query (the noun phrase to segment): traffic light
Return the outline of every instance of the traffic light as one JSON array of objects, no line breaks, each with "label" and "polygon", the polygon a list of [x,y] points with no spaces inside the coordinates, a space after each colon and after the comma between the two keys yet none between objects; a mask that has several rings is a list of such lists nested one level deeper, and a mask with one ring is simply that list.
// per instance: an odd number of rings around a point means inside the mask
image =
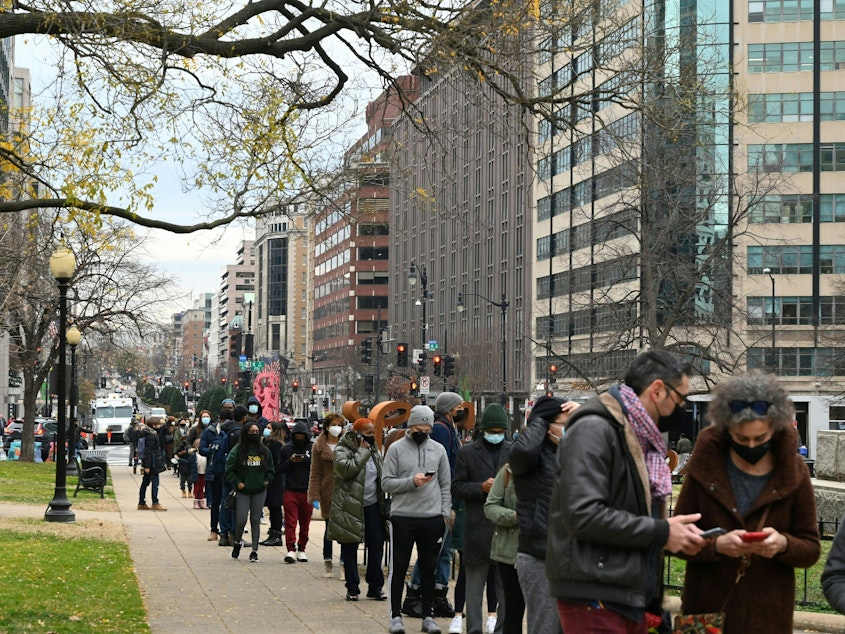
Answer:
[{"label": "traffic light", "polygon": [[298,392],[299,386],[299,382],[298,380],[294,380],[292,383],[292,391],[294,392]]},{"label": "traffic light", "polygon": [[[162,378],[160,377],[158,377],[157,382],[160,387],[162,384]],[[102,381],[103,387],[105,387],[105,378],[103,378]]]},{"label": "traffic light", "polygon": [[[106,377],[101,377],[100,382],[100,387],[101,389],[105,389],[107,385],[107,382]],[[159,385],[161,384],[161,380],[159,378]]]},{"label": "traffic light", "polygon": [[397,344],[397,367],[408,367],[408,343],[402,342]]},{"label": "traffic light", "polygon": [[328,397],[324,397],[323,400],[323,407],[324,409],[328,409],[329,407],[329,399]]},{"label": "traffic light", "polygon": [[451,355],[445,355],[443,358],[443,368],[442,373],[444,377],[448,377],[455,374],[455,366],[454,357]]},{"label": "traffic light", "polygon": [[311,391],[312,397],[315,397],[317,393],[317,387],[316,385],[312,385],[311,387]]},{"label": "traffic light", "polygon": [[192,380],[191,385],[191,390],[192,392],[196,392],[197,390],[197,382],[196,380]]},{"label": "traffic light", "polygon": [[241,333],[237,332],[230,336],[229,345],[229,354],[230,358],[239,358],[241,351]]},{"label": "traffic light", "polygon": [[433,371],[435,376],[441,376],[441,366],[442,360],[440,355],[435,355],[433,358]]},{"label": "traffic light", "polygon": [[418,382],[416,380],[412,380],[410,384],[410,392],[411,396],[418,396],[418,392],[419,388]]},{"label": "traffic light", "polygon": [[222,377],[221,379],[221,383],[223,387],[225,387],[227,382],[227,378],[226,377]]},{"label": "traffic light", "polygon": [[365,393],[370,394],[374,393],[374,375],[369,374],[364,377],[364,389]]},{"label": "traffic light", "polygon": [[556,374],[558,369],[556,365],[552,364],[549,369],[549,382],[554,385],[557,381]]},{"label": "traffic light", "polygon": [[254,335],[250,333],[246,333],[243,335],[244,347],[244,354],[247,358],[252,359],[254,354]]},{"label": "traffic light", "polygon": [[187,392],[189,388],[189,384],[190,385],[188,381],[185,381],[183,385],[184,386],[184,390]]},{"label": "traffic light", "polygon": [[421,375],[425,373],[426,369],[427,359],[427,352],[424,350],[422,350],[418,358],[418,368]]},{"label": "traffic light", "polygon": [[372,349],[373,343],[372,338],[368,337],[361,341],[360,355],[361,363],[369,365],[372,361]]}]

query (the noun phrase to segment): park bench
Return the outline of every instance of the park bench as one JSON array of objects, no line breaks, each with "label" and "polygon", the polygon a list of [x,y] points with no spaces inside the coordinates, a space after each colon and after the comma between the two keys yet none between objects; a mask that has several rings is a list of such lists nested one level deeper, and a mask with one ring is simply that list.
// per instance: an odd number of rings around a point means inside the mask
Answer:
[{"label": "park bench", "polygon": [[78,455],[75,456],[77,468],[78,482],[73,497],[77,497],[80,488],[100,493],[100,497],[104,499],[104,490],[107,479],[105,462],[102,465],[89,463],[85,467],[81,457]]}]

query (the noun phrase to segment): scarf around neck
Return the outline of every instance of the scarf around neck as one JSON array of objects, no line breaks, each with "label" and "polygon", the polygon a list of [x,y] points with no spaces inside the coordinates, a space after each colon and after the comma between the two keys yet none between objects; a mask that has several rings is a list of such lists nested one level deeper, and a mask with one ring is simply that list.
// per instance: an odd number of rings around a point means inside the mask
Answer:
[{"label": "scarf around neck", "polygon": [[639,398],[631,388],[625,385],[619,385],[619,392],[622,402],[627,410],[628,420],[638,440],[644,454],[652,498],[656,502],[661,502],[672,493],[671,472],[665,460],[667,446],[657,426],[643,406]]}]

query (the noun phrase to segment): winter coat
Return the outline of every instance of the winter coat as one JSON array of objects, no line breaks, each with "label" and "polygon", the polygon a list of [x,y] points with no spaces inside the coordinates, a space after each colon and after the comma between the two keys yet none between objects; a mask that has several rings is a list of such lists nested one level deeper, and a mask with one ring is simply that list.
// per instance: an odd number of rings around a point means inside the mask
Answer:
[{"label": "winter coat", "polygon": [[321,433],[313,444],[307,499],[310,504],[317,500],[320,504],[320,509],[323,518],[329,518],[331,509],[334,484],[333,462],[335,457],[335,452],[329,444],[325,434]]},{"label": "winter coat", "polygon": [[485,517],[483,506],[488,495],[481,490],[481,485],[489,478],[494,478],[503,464],[507,462],[511,442],[504,441],[498,445],[487,443],[481,435],[478,439],[462,447],[458,455],[451,490],[453,498],[464,500],[466,504],[465,520],[467,529],[464,533],[462,562],[476,564],[490,562],[490,552],[494,529],[493,523]]},{"label": "winter coat", "polygon": [[606,601],[644,610],[647,602],[660,595],[662,587],[653,556],[668,540],[670,524],[662,516],[662,509],[655,509],[656,518],[652,516],[650,485],[642,449],[624,413],[621,402],[608,392],[586,402],[571,415],[556,455],[557,465],[548,519],[547,550],[545,560],[551,596],[574,601]]},{"label": "winter coat", "polygon": [[201,432],[199,453],[207,458],[206,479],[211,482],[216,478],[222,478],[225,470],[225,460],[226,456],[224,452],[221,448],[225,440],[225,434],[218,423],[211,424]]},{"label": "winter coat", "polygon": [[686,478],[675,509],[675,514],[702,513],[701,520],[696,524],[703,529],[721,527],[730,531],[738,529],[757,531],[767,508],[764,527],[772,527],[788,538],[787,550],[770,559],[752,555],[744,577],[734,588],[739,559],[717,554],[712,541],[697,555],[688,557],[682,609],[685,613],[713,612],[720,610],[728,592],[734,589],[726,609],[725,634],[764,632],[768,634],[792,634],[795,591],[795,568],[805,568],[815,564],[821,552],[814,495],[809,473],[803,459],[797,452],[797,436],[791,429],[775,434],[771,440],[775,467],[766,485],[744,518],[738,514],[736,499],[728,477],[729,443],[727,434],[711,426],[700,433],[689,462]]},{"label": "winter coat", "polygon": [[[265,490],[274,477],[275,471],[270,451],[260,442],[248,448],[245,460],[240,460],[240,445],[235,445],[230,451],[226,461],[225,474],[228,481],[232,485],[232,489],[248,495],[257,494]],[[241,483],[245,486],[241,489],[237,486]]]},{"label": "winter coat", "polygon": [[164,447],[159,434],[153,429],[144,425],[139,431],[139,454],[143,468],[153,471],[162,472],[166,470]]},{"label": "winter coat", "polygon": [[491,544],[490,559],[494,561],[512,565],[516,565],[518,545],[517,502],[513,476],[506,464],[497,474],[483,507],[486,518],[495,524],[495,528]]},{"label": "winter coat", "polygon": [[557,446],[547,438],[549,422],[539,417],[530,421],[527,426],[513,441],[509,458],[517,499],[517,514],[519,525],[519,551],[541,560],[545,560],[549,509],[555,477]]},{"label": "winter coat", "polygon": [[186,442],[183,442],[178,445],[175,453],[178,463],[178,473],[185,475],[189,475],[191,472],[191,466],[189,456],[189,447]]},{"label": "winter coat", "polygon": [[[284,445],[281,452],[281,472],[285,474],[285,488],[292,491],[301,492],[307,492],[309,483],[310,469],[312,457],[312,443],[310,439],[310,433],[306,424],[300,421],[296,423],[291,433],[291,439],[294,434],[305,434],[308,440],[302,445],[295,445],[292,440]],[[291,460],[294,454],[304,455],[304,459],[300,461]]]},{"label": "winter coat", "polygon": [[[392,496],[390,515],[398,517],[428,518],[440,515],[447,521],[451,515],[450,472],[446,450],[438,443],[428,438],[418,445],[411,437],[411,431],[407,430],[404,436],[390,445],[385,455],[382,479],[383,490]],[[435,474],[432,480],[420,487],[415,486],[414,475],[432,470]]]},{"label": "winter coat", "polygon": [[355,434],[348,433],[341,438],[334,451],[333,474],[334,481],[333,498],[328,526],[328,538],[341,543],[360,543],[364,541],[364,503],[366,467],[368,461],[372,461],[376,466],[376,484],[379,507],[383,516],[385,497],[380,484],[383,470],[383,459],[377,447],[359,447],[358,440]]},{"label": "winter coat", "polygon": [[283,443],[274,440],[264,443],[270,452],[273,459],[274,467],[274,478],[267,490],[265,505],[269,508],[283,506],[283,498],[285,483],[285,475],[281,470],[281,456]]},{"label": "winter coat", "polygon": [[430,438],[444,446],[446,450],[450,466],[451,473],[453,476],[458,452],[460,451],[461,445],[457,430],[453,422],[443,414],[435,414]]}]

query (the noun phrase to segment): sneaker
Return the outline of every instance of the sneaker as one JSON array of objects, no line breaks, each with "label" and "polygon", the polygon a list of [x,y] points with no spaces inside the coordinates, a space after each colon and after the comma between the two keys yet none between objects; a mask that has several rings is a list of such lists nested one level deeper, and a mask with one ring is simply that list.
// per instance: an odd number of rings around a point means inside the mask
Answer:
[{"label": "sneaker", "polygon": [[405,630],[402,618],[401,616],[397,616],[391,618],[388,631],[391,634],[405,634]]},{"label": "sneaker", "polygon": [[249,556],[249,561],[252,562],[258,562],[258,554],[256,551],[252,551]]},{"label": "sneaker", "polygon": [[284,559],[285,562],[290,564],[295,563],[296,559],[296,554],[292,551],[288,551]]},{"label": "sneaker", "polygon": [[433,617],[429,616],[423,619],[421,630],[423,632],[426,634],[441,634],[441,630],[435,621]]},{"label": "sneaker", "polygon": [[461,634],[463,631],[463,615],[458,614],[453,617],[450,623],[449,630],[448,629],[449,634]]},{"label": "sneaker", "polygon": [[308,559],[304,551],[299,551],[296,556],[298,561],[301,562],[306,562],[309,560]]},{"label": "sneaker", "polygon": [[381,589],[375,590],[369,589],[366,596],[371,599],[378,601],[384,601],[388,598],[386,594]]},{"label": "sneaker", "polygon": [[139,503],[137,507],[138,510],[151,510],[151,507],[144,502],[145,503]]},{"label": "sneaker", "polygon": [[224,533],[219,536],[218,546],[225,547],[229,547],[233,545],[233,543],[228,534]]},{"label": "sneaker", "polygon": [[259,523],[263,525],[267,523],[267,519],[263,516],[261,516],[259,520]]},{"label": "sneaker", "polygon": [[333,578],[333,564],[331,560],[324,560],[324,570],[323,577],[328,578]]},{"label": "sneaker", "polygon": [[360,599],[358,594],[352,594],[347,592],[345,596],[345,600],[347,601],[356,602]]},{"label": "sneaker", "polygon": [[497,622],[497,616],[488,616],[486,623],[485,630],[484,630],[486,634],[493,634],[495,630]]},{"label": "sneaker", "polygon": [[240,551],[243,545],[243,542],[234,542],[231,555],[233,559],[237,559],[239,556]]},{"label": "sneaker", "polygon": [[151,508],[154,511],[167,511],[167,508],[157,502],[154,502]]}]

